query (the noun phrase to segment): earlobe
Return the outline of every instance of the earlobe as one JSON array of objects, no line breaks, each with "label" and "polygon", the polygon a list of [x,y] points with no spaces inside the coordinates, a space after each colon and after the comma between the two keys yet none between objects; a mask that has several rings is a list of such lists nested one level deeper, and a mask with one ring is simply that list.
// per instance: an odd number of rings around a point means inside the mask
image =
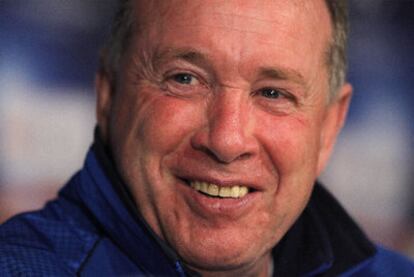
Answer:
[{"label": "earlobe", "polygon": [[325,118],[322,124],[321,137],[321,143],[318,164],[317,175],[319,175],[325,167],[328,160],[333,150],[337,137],[345,122],[352,96],[352,86],[347,82],[340,90],[338,95],[334,101],[328,106],[326,113]]},{"label": "earlobe", "polygon": [[99,127],[101,136],[104,142],[107,142],[108,138],[109,128],[110,114],[113,98],[113,91],[110,79],[106,73],[100,70],[95,77],[95,87],[97,100],[96,103],[96,116],[98,127]]}]

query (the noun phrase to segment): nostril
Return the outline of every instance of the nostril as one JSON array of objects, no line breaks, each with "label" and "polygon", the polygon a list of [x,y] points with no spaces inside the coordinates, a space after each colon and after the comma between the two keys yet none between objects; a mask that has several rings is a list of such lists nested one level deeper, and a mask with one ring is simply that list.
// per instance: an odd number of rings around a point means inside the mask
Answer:
[{"label": "nostril", "polygon": [[253,155],[250,153],[245,153],[241,155],[236,159],[239,160],[244,160],[248,159]]},{"label": "nostril", "polygon": [[202,147],[201,151],[202,150],[205,153],[213,160],[220,163],[229,163],[225,161],[223,161],[223,160],[219,158],[219,156],[215,154],[212,150],[206,147]]},{"label": "nostril", "polygon": [[202,146],[197,149],[201,151],[202,151],[213,160],[219,163],[226,164],[228,164],[232,162],[240,160],[244,160],[248,159],[253,155],[250,153],[243,153],[240,155],[227,160],[222,156],[221,156],[213,151],[213,150],[207,147],[203,146]]}]

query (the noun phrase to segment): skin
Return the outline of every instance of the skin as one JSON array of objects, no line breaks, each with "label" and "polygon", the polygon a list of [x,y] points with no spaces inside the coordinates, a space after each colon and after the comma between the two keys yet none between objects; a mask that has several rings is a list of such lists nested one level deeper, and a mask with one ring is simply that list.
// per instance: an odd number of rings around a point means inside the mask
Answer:
[{"label": "skin", "polygon": [[[187,265],[205,275],[241,275],[265,276],[268,270],[271,250],[294,223],[308,202],[315,180],[324,167],[331,152],[335,139],[344,121],[351,95],[351,87],[347,84],[341,88],[336,99],[328,103],[328,76],[325,55],[331,33],[329,14],[323,0],[218,1],[214,0],[168,1],[135,2],[136,24],[130,44],[123,58],[115,89],[105,72],[97,75],[97,118],[104,140],[109,144],[119,172],[130,189],[140,212],[155,232],[175,250]],[[188,181],[210,181],[221,186],[242,184],[250,187],[251,192],[243,199],[222,199],[205,196],[190,188]]]}]

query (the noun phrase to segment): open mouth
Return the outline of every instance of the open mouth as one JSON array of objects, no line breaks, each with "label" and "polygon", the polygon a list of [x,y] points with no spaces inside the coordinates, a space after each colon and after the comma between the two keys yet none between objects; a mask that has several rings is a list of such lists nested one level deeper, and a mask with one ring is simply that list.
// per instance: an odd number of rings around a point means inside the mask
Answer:
[{"label": "open mouth", "polygon": [[211,197],[224,198],[241,198],[247,195],[250,191],[248,187],[241,185],[225,186],[221,186],[214,184],[206,182],[196,181],[191,181],[187,180],[186,182],[194,189],[199,192],[206,195]]}]

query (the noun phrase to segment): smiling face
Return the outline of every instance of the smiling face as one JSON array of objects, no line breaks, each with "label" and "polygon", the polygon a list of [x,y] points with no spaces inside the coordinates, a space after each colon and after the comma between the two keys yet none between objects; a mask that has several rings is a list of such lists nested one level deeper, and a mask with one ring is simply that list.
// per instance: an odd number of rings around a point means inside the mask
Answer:
[{"label": "smiling face", "polygon": [[135,3],[135,16],[137,20],[128,50],[124,53],[115,92],[105,74],[98,77],[98,122],[104,137],[110,145],[118,170],[131,191],[140,212],[155,232],[175,250],[189,266],[201,272],[215,271],[265,273],[270,251],[292,225],[306,205],[316,178],[324,166],[345,116],[350,96],[350,86],[344,86],[336,100],[328,105],[328,70],[325,60],[331,31],[329,15],[323,0],[218,1],[214,0],[170,1],[162,0],[143,4]]}]

